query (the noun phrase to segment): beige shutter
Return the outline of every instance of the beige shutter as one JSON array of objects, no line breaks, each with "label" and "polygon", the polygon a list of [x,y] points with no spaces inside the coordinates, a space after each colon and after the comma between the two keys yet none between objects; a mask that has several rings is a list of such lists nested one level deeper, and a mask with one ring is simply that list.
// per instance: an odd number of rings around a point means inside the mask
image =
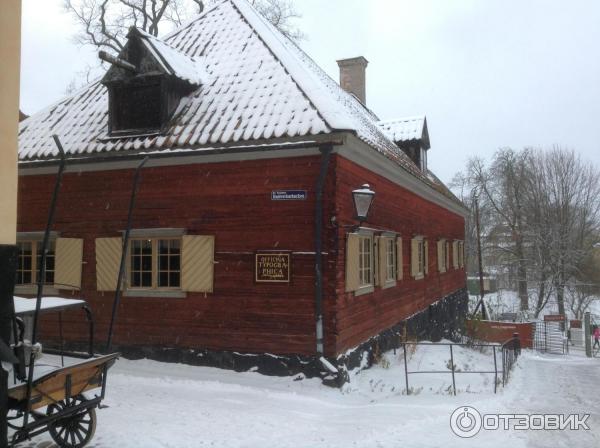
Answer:
[{"label": "beige shutter", "polygon": [[443,253],[444,245],[444,240],[439,240],[437,243],[437,257],[438,269],[440,273],[441,273],[445,272],[444,261],[444,251]]},{"label": "beige shutter", "polygon": [[184,235],[182,238],[182,280],[181,282],[183,291],[194,292],[213,292],[214,274],[214,236],[190,235]]},{"label": "beige shutter", "polygon": [[396,244],[397,246],[397,255],[396,253],[397,261],[397,279],[402,281],[403,277],[403,255],[402,238],[397,238]]},{"label": "beige shutter", "polygon": [[372,247],[373,253],[373,282],[374,286],[380,286],[379,265],[379,247],[380,237],[373,237],[373,249]]},{"label": "beige shutter", "polygon": [[459,243],[456,241],[454,241],[452,247],[452,253],[453,265],[454,269],[458,269],[459,265],[459,260],[458,251]]},{"label": "beige shutter", "polygon": [[387,278],[387,244],[388,238],[384,237],[380,237],[378,240],[378,244],[379,250],[378,254],[379,260],[378,266],[379,272],[379,282],[380,286],[384,286],[386,282]]},{"label": "beige shutter", "polygon": [[83,249],[83,240],[74,238],[59,238],[56,240],[55,253],[55,274],[54,278],[55,288],[67,290],[76,290],[81,289],[82,263]]},{"label": "beige shutter", "polygon": [[346,255],[346,292],[351,292],[359,289],[359,247],[360,239],[357,234],[347,234]]},{"label": "beige shutter", "polygon": [[424,240],[424,245],[425,261],[425,265],[424,274],[428,274],[429,272],[429,254],[428,241],[426,240]]},{"label": "beige shutter", "polygon": [[123,239],[119,237],[113,238],[96,238],[96,269],[97,291],[115,291],[116,289],[121,259]]},{"label": "beige shutter", "polygon": [[416,277],[418,275],[419,271],[419,258],[418,254],[419,248],[419,240],[417,239],[412,239],[411,242],[411,275],[412,277]]}]

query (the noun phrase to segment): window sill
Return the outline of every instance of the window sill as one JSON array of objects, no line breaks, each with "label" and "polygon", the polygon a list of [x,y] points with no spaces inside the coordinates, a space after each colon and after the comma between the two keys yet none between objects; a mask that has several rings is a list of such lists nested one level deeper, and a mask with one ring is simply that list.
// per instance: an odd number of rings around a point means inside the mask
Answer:
[{"label": "window sill", "polygon": [[386,281],[384,285],[383,284],[382,289],[386,289],[394,287],[397,285],[397,281],[395,280],[388,280],[390,281]]},{"label": "window sill", "polygon": [[186,298],[188,294],[184,291],[178,290],[137,290],[127,290],[123,292],[123,296],[128,297],[137,297],[160,298]]},{"label": "window sill", "polygon": [[359,296],[367,294],[374,292],[375,289],[374,286],[370,285],[371,286],[364,286],[355,291],[354,294],[355,296]]},{"label": "window sill", "polygon": [[425,276],[422,272],[421,274],[417,274],[414,278],[416,280],[421,280],[425,278]]},{"label": "window sill", "polygon": [[[37,295],[38,289],[36,285],[15,285],[14,292],[17,295]],[[59,290],[50,285],[42,287],[42,291],[43,295],[59,295]]]}]

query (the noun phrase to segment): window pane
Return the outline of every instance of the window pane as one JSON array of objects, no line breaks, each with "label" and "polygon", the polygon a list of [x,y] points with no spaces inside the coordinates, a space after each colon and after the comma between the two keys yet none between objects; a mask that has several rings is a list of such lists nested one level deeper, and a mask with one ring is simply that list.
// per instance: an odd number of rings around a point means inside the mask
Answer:
[{"label": "window pane", "polygon": [[165,271],[159,273],[159,286],[161,287],[165,287],[169,286],[169,273]]},{"label": "window pane", "polygon": [[152,285],[152,272],[142,272],[142,287],[151,287]]},{"label": "window pane", "polygon": [[169,279],[170,287],[180,287],[180,273],[178,272],[171,272],[169,275]]}]

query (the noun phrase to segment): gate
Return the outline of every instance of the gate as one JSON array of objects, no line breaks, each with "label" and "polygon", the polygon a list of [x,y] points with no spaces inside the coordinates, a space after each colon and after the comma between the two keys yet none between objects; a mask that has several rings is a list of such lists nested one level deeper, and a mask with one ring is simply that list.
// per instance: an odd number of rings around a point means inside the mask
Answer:
[{"label": "gate", "polygon": [[568,349],[566,345],[565,323],[556,321],[541,321],[535,323],[534,347],[537,351],[554,354],[566,354]]}]

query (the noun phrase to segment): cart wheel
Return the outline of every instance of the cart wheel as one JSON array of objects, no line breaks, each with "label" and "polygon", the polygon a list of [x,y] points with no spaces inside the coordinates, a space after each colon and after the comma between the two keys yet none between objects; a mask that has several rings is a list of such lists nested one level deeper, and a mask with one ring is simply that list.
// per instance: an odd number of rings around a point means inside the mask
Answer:
[{"label": "cart wheel", "polygon": [[[48,426],[49,432],[53,440],[62,448],[81,448],[90,442],[94,435],[96,427],[96,414],[94,408],[83,408],[78,413],[57,420]],[[54,404],[49,405],[47,409],[47,415],[51,415],[68,408],[84,403],[86,400],[83,396],[79,395],[73,398],[63,400]]]}]

